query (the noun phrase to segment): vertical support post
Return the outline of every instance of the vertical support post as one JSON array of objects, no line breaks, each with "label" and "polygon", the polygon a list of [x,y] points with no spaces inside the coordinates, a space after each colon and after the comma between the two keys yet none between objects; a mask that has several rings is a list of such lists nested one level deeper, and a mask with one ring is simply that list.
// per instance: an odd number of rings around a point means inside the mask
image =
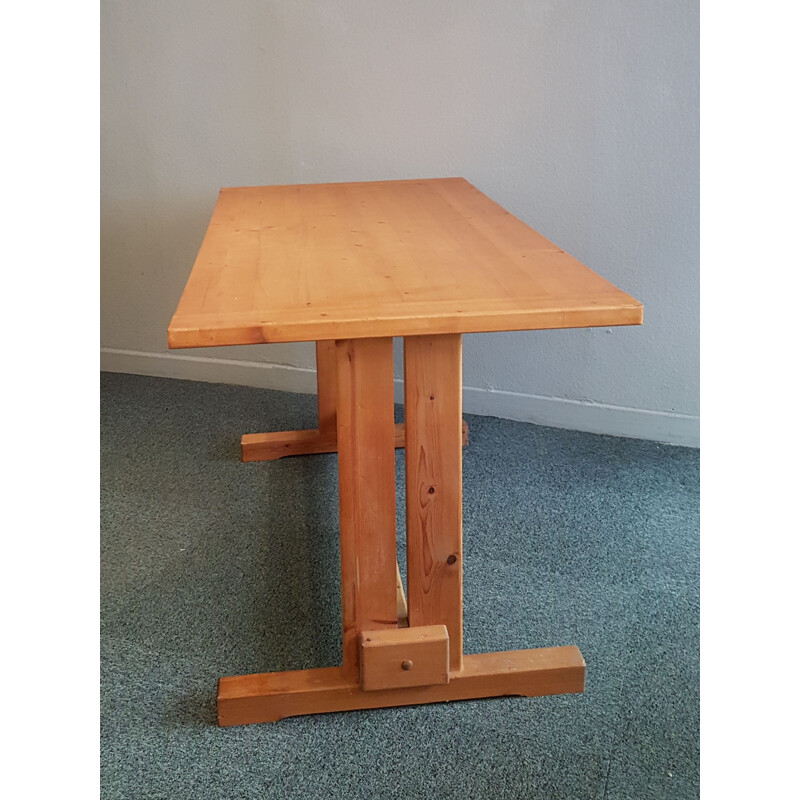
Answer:
[{"label": "vertical support post", "polygon": [[392,338],[337,340],[337,416],[343,633],[343,676],[357,679],[359,666],[358,636],[361,631],[397,627],[394,426]]},{"label": "vertical support post", "polygon": [[328,435],[336,435],[336,401],[337,397],[336,378],[336,349],[334,341],[317,341],[316,347],[317,394],[318,400],[318,429],[321,434]]},{"label": "vertical support post", "polygon": [[461,378],[461,334],[404,337],[405,388],[408,618],[410,626],[446,624],[450,642],[450,668],[453,672],[462,670],[463,641],[462,630],[462,423]]}]

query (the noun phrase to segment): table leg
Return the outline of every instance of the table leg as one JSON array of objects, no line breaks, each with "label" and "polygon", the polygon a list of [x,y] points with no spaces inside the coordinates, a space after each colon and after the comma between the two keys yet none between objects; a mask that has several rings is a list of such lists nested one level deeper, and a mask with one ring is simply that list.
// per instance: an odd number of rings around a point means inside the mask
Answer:
[{"label": "table leg", "polygon": [[337,353],[335,341],[317,341],[316,346],[316,361],[318,412],[318,430],[321,436],[333,436],[335,441],[337,422],[336,410],[337,406]]},{"label": "table leg", "polygon": [[406,337],[404,342],[406,447],[406,489],[408,617],[410,627],[440,624],[446,625],[449,635],[450,669],[456,672],[462,668],[462,518],[461,395],[461,335],[446,335]]},{"label": "table leg", "polygon": [[395,564],[393,423],[392,413],[391,339],[348,340],[336,343],[336,423],[338,436],[343,630],[343,661],[339,667],[227,677],[219,680],[217,706],[220,726],[275,721],[287,716],[510,695],[536,696],[584,691],[585,665],[579,649],[573,646],[466,655],[462,655],[461,551],[461,450],[459,441],[461,345],[458,335],[408,337],[405,342],[406,415],[407,433],[408,605],[409,627],[402,627],[399,582]]},{"label": "table leg", "polygon": [[[336,411],[336,358],[335,341],[321,341],[316,343],[317,388],[318,404],[318,428],[311,430],[302,430],[249,434],[241,436],[241,460],[246,463],[277,459],[288,456],[337,452]],[[394,426],[394,448],[405,447],[405,423],[399,423]],[[462,421],[461,433],[462,445],[468,444],[468,431],[466,423]]]},{"label": "table leg", "polygon": [[392,338],[346,340],[337,342],[337,414],[341,569],[341,597],[343,622],[342,673],[345,678],[356,679],[359,671],[359,634],[363,631],[397,627],[395,486]]}]

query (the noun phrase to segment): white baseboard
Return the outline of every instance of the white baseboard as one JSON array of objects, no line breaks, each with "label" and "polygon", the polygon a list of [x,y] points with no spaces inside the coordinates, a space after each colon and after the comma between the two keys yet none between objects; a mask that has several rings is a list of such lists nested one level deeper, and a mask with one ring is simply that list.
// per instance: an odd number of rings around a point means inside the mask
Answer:
[{"label": "white baseboard", "polygon": [[700,429],[699,416],[647,410],[567,399],[469,387],[465,386],[463,390],[463,406],[465,413],[497,417],[547,426],[622,437],[645,439],[669,444],[696,447],[700,447]]},{"label": "white baseboard", "polygon": [[[677,445],[700,447],[699,416],[648,410],[581,401],[465,386],[463,390],[463,409],[465,413],[497,417],[548,426],[608,435],[651,440]],[[316,393],[316,375],[315,370],[288,365],[193,356],[169,353],[164,354],[106,348],[101,348],[100,370],[217,383],[223,383],[302,393]],[[402,382],[396,379],[395,400],[402,403]]]},{"label": "white baseboard", "polygon": [[163,354],[107,348],[100,348],[100,371],[117,372],[216,383],[222,383],[309,394],[316,393],[316,370],[289,365],[193,356],[174,353]]}]

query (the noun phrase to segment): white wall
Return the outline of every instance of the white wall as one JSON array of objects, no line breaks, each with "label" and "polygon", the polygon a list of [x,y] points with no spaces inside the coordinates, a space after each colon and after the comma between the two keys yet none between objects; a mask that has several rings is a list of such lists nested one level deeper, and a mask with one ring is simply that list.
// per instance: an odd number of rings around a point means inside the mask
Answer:
[{"label": "white wall", "polygon": [[464,338],[464,410],[585,430],[696,445],[699,441],[699,12],[696,0],[304,0],[104,0],[102,7],[102,367],[107,369],[313,392],[313,344],[290,344],[168,352],[165,333],[221,186],[461,176],[604,277],[644,303],[643,327],[469,335]]}]

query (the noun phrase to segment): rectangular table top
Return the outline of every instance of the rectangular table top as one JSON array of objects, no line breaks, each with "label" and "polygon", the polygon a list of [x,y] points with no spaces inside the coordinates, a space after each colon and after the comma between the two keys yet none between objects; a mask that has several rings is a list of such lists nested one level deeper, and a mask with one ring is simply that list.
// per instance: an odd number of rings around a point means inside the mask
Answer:
[{"label": "rectangular table top", "polygon": [[189,279],[167,331],[170,348],[412,335],[641,324],[642,305],[590,270],[460,178],[415,180],[229,188],[222,189]]}]

